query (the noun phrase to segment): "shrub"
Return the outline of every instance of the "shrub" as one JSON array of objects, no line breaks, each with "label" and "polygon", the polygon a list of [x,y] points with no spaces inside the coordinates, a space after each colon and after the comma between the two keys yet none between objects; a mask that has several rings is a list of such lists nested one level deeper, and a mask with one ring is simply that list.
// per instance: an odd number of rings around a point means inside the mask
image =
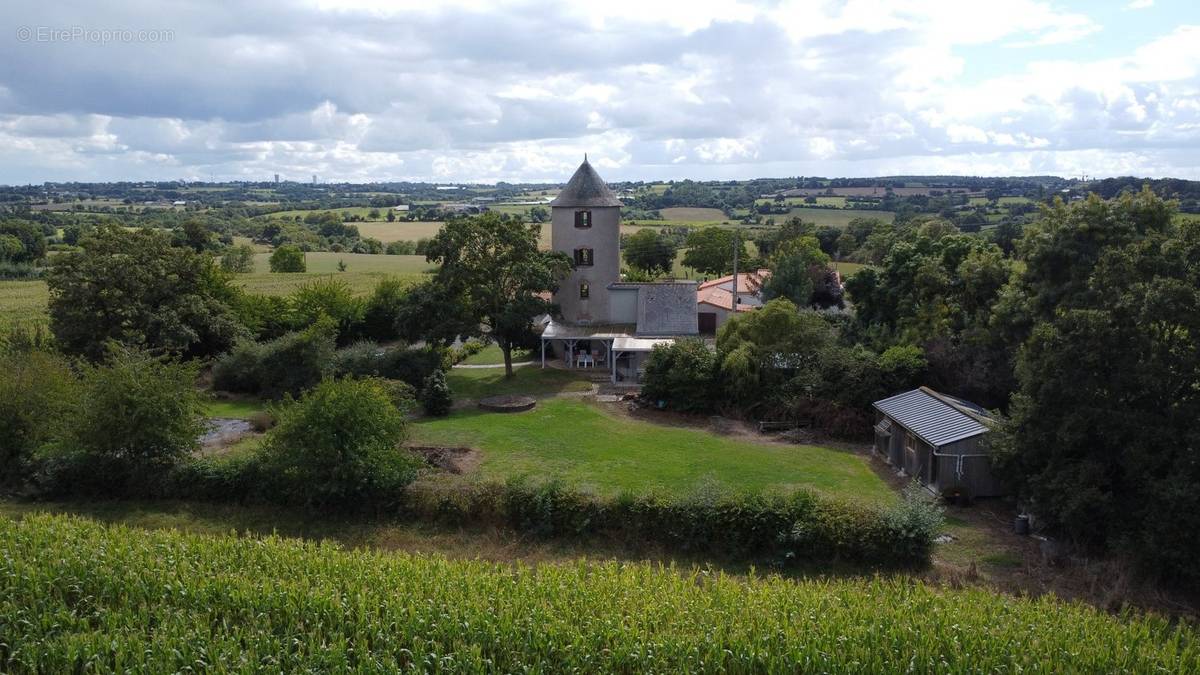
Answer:
[{"label": "shrub", "polygon": [[334,374],[339,376],[376,377],[403,381],[416,388],[421,388],[430,374],[441,368],[444,360],[442,351],[433,347],[410,348],[401,346],[389,348],[382,347],[372,342],[364,341],[338,351],[334,366]]},{"label": "shrub", "polygon": [[78,396],[78,383],[67,362],[57,355],[37,351],[24,354],[10,354],[0,358],[0,483],[13,482],[23,477],[29,460],[36,450],[55,437],[57,432]]},{"label": "shrub", "polygon": [[931,553],[934,542],[945,522],[944,510],[933,496],[914,480],[905,488],[901,502],[886,514],[885,524],[889,531],[889,536],[897,553],[913,559],[927,559]]},{"label": "shrub", "polygon": [[383,387],[371,380],[340,379],[322,382],[295,401],[289,400],[276,410],[278,425],[268,433],[263,446],[263,463],[270,473],[273,496],[283,501],[316,507],[359,508],[366,506],[382,507],[400,499],[404,487],[415,479],[419,461],[398,446],[405,435],[406,422]]},{"label": "shrub", "polygon": [[153,491],[153,485],[173,467],[198,447],[198,440],[204,428],[204,414],[201,396],[195,385],[197,365],[148,356],[145,352],[122,350],[113,352],[106,365],[83,365],[80,395],[63,418],[63,430],[59,438],[40,455],[45,461],[44,488],[52,492],[90,493],[108,497],[148,494]]},{"label": "shrub", "polygon": [[323,318],[305,330],[291,333],[265,343],[246,341],[238,344],[230,353],[223,356],[213,365],[213,385],[215,389],[227,391],[254,393],[276,398],[286,393],[296,394],[318,383],[332,372],[336,327],[331,319]]},{"label": "shrub", "polygon": [[396,325],[406,294],[406,283],[397,278],[386,278],[379,282],[366,302],[362,321],[361,334],[369,339],[378,340],[393,340],[399,337]]},{"label": "shrub", "polygon": [[236,246],[230,247],[221,255],[220,262],[222,269],[228,272],[235,273],[249,273],[254,271],[254,248],[248,245],[243,244]]},{"label": "shrub", "polygon": [[364,313],[364,303],[354,295],[348,284],[343,281],[331,278],[315,280],[301,286],[290,294],[289,301],[292,317],[292,325],[298,329],[302,329],[314,324],[321,316],[327,316],[336,323],[338,342],[347,343],[360,331]]},{"label": "shrub", "polygon": [[276,421],[273,415],[268,411],[259,411],[251,414],[247,417],[247,421],[256,432],[262,433],[274,427]]},{"label": "shrub", "polygon": [[393,404],[400,412],[406,415],[415,412],[418,406],[418,397],[417,390],[407,383],[400,380],[378,379],[376,381],[386,393]]},{"label": "shrub", "polygon": [[670,407],[687,412],[702,412],[712,408],[717,371],[716,354],[700,340],[688,339],[665,346],[655,346],[646,362],[644,378],[642,384],[642,395],[653,401],[665,401]]},{"label": "shrub", "polygon": [[233,309],[240,322],[259,340],[270,340],[281,336],[293,329],[293,324],[288,297],[282,296],[271,296],[249,293],[240,293],[233,303]]},{"label": "shrub", "polygon": [[471,356],[479,353],[488,345],[484,342],[475,338],[469,338],[456,347],[452,347],[447,350],[443,362],[443,368],[449,368],[462,362]]},{"label": "shrub", "polygon": [[444,416],[448,414],[453,402],[451,392],[443,371],[439,369],[435,371],[426,378],[421,393],[421,401],[427,414],[433,416]]},{"label": "shrub", "polygon": [[296,245],[286,244],[275,249],[269,260],[270,271],[274,273],[302,273],[306,271],[306,261],[304,252]]},{"label": "shrub", "polygon": [[33,279],[41,277],[42,273],[41,269],[31,264],[25,263],[18,263],[0,259],[0,280],[10,280]]},{"label": "shrub", "polygon": [[359,377],[383,377],[382,372],[385,368],[389,350],[372,341],[363,340],[337,350],[333,360],[333,375],[340,377],[348,376]]}]

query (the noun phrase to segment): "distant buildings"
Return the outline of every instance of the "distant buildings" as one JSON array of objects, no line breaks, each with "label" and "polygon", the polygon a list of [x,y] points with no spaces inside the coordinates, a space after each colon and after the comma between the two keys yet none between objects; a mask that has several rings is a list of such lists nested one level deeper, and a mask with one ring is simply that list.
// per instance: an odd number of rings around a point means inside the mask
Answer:
[{"label": "distant buildings", "polygon": [[698,321],[699,329],[702,334],[713,335],[722,324],[734,313],[751,311],[762,306],[761,286],[770,273],[766,268],[738,274],[737,283],[737,307],[734,309],[733,274],[701,283],[697,289]]}]

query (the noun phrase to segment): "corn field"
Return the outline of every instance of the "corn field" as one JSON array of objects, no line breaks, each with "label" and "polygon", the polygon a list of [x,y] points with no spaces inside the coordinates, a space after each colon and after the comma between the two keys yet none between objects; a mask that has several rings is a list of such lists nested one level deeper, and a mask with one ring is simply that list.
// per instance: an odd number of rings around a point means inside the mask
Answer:
[{"label": "corn field", "polygon": [[793,581],[774,577],[749,578],[651,565],[584,562],[533,567],[339,549],[335,546],[274,538],[216,537],[108,526],[75,517],[36,515],[19,520],[0,519],[0,672],[377,672],[404,669],[443,672],[645,672],[718,671],[741,672],[1198,672],[1200,664],[1195,628],[1151,616],[1113,617],[1083,606],[1047,599],[1017,599],[980,590],[946,590],[903,579]]}]

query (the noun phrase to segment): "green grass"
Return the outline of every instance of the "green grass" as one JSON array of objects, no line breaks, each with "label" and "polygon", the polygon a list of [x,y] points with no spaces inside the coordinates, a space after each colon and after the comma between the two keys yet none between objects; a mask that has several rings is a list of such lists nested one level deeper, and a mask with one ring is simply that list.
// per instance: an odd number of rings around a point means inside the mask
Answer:
[{"label": "green grass", "polygon": [[723,222],[729,220],[722,210],[714,208],[688,207],[661,208],[660,213],[665,221],[675,221],[689,223],[702,223]]},{"label": "green grass", "polygon": [[886,222],[892,222],[895,216],[894,212],[875,210],[835,209],[805,208],[798,207],[793,209],[787,214],[775,214],[765,215],[764,219],[773,217],[777,224],[781,224],[791,217],[798,217],[807,222],[811,222],[819,226],[825,225],[833,227],[843,228],[848,225],[850,221],[856,218],[878,218]]},{"label": "green grass", "polygon": [[15,281],[0,281],[0,329],[46,322],[48,319],[47,310],[49,295],[46,283],[41,280],[17,280]]},{"label": "green grass", "polygon": [[435,221],[427,222],[410,222],[398,221],[390,223],[385,221],[383,222],[355,223],[362,237],[374,238],[386,243],[403,240],[414,241],[424,238],[431,238],[439,232],[444,223]]},{"label": "green grass", "polygon": [[[358,294],[368,294],[380,280],[388,276],[395,276],[414,283],[424,277],[425,273],[434,269],[422,256],[396,256],[322,252],[306,253],[307,273],[277,274],[268,271],[270,253],[264,252],[255,254],[255,273],[234,275],[233,282],[250,292],[268,295],[283,295],[316,278],[332,275],[344,281]],[[49,295],[45,282],[41,280],[26,281],[0,281],[0,328],[46,321]],[[345,260],[347,272],[337,272],[337,263]]]},{"label": "green grass", "polygon": [[[374,210],[378,212],[380,221],[385,221],[388,207],[347,207],[340,208],[305,210],[289,210],[273,212],[259,217],[265,219],[283,219],[292,220],[297,216],[304,218],[310,214],[315,214],[330,212],[338,214],[347,213],[358,216],[365,219],[369,217],[370,212]],[[403,203],[397,195],[397,202],[392,206]]]},{"label": "green grass", "polygon": [[[319,277],[332,276],[347,283],[355,293],[362,294],[369,293],[380,280],[389,276],[398,277],[415,283],[434,268],[421,255],[398,256],[321,252],[308,252],[306,256],[307,271],[303,273],[269,273],[269,253],[259,253],[255,255],[255,273],[236,275],[233,282],[243,286],[250,292],[268,295],[281,295],[289,293],[297,287]],[[337,272],[338,261],[344,261],[348,267],[345,272]]]},{"label": "green grass", "polygon": [[843,279],[848,278],[869,267],[869,265],[860,263],[846,262],[839,262],[835,264]]},{"label": "green grass", "polygon": [[575,372],[554,368],[543,369],[537,366],[527,366],[514,369],[514,376],[507,379],[503,368],[487,369],[451,369],[447,374],[447,381],[455,399],[476,399],[488,396],[519,393],[520,394],[541,395],[565,392],[589,391],[591,384],[583,379]]},{"label": "green grass", "polygon": [[[503,364],[503,353],[497,345],[489,344],[479,352],[468,357],[462,362],[465,365],[486,365]],[[528,350],[514,349],[511,356],[514,363],[531,360],[540,359],[540,352],[536,353],[535,350]]]},{"label": "green grass", "polygon": [[414,444],[466,446],[482,450],[481,478],[500,479],[523,475],[539,478],[557,478],[580,488],[611,495],[624,491],[642,492],[654,489],[682,495],[711,478],[735,490],[792,489],[805,488],[853,501],[881,504],[895,500],[892,491],[875,475],[861,456],[820,447],[770,444],[717,435],[704,430],[655,424],[609,413],[592,404],[572,399],[541,400],[533,411],[516,414],[495,414],[466,409],[444,418],[422,420],[413,426]]},{"label": "green grass", "polygon": [[[790,206],[811,206],[806,202],[804,197],[787,197],[781,203],[772,198],[760,198],[755,201],[755,205],[764,205],[762,204],[775,205],[784,204]],[[844,208],[847,203],[847,198],[843,196],[817,196],[815,205],[829,207]]]},{"label": "green grass", "polygon": [[196,671],[371,672],[410,669],[446,672],[915,672],[1195,672],[1200,666],[1196,629],[1152,616],[1117,618],[1087,607],[1046,598],[1031,601],[976,589],[948,590],[902,579],[792,581],[773,576],[744,578],[704,569],[686,571],[647,564],[581,563],[535,567],[374,552],[282,539],[199,535],[163,530],[149,531],[60,516],[32,515],[16,520],[0,517],[0,634],[4,635],[0,669],[7,672],[165,672]]},{"label": "green grass", "polygon": [[222,399],[207,401],[204,406],[206,416],[217,418],[245,419],[266,409],[266,402],[254,399],[236,399],[228,400]]}]

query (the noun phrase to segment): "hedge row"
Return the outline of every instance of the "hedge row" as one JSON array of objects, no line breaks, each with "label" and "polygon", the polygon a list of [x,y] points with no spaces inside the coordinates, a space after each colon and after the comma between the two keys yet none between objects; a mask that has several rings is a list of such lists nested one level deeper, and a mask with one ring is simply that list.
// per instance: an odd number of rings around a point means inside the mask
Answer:
[{"label": "hedge row", "polygon": [[[891,509],[872,508],[836,501],[801,490],[790,494],[710,494],[702,490],[688,496],[630,495],[602,499],[555,482],[536,484],[521,480],[454,485],[415,482],[396,496],[360,506],[378,513],[454,526],[477,525],[501,527],[543,538],[564,539],[609,538],[661,546],[668,550],[689,553],[711,553],[735,559],[764,560],[782,564],[794,562],[840,562],[887,567],[926,565],[941,522],[941,512],[923,497],[912,493]],[[164,496],[211,501],[276,501],[271,478],[252,458],[194,460],[177,469],[163,485]]]}]

